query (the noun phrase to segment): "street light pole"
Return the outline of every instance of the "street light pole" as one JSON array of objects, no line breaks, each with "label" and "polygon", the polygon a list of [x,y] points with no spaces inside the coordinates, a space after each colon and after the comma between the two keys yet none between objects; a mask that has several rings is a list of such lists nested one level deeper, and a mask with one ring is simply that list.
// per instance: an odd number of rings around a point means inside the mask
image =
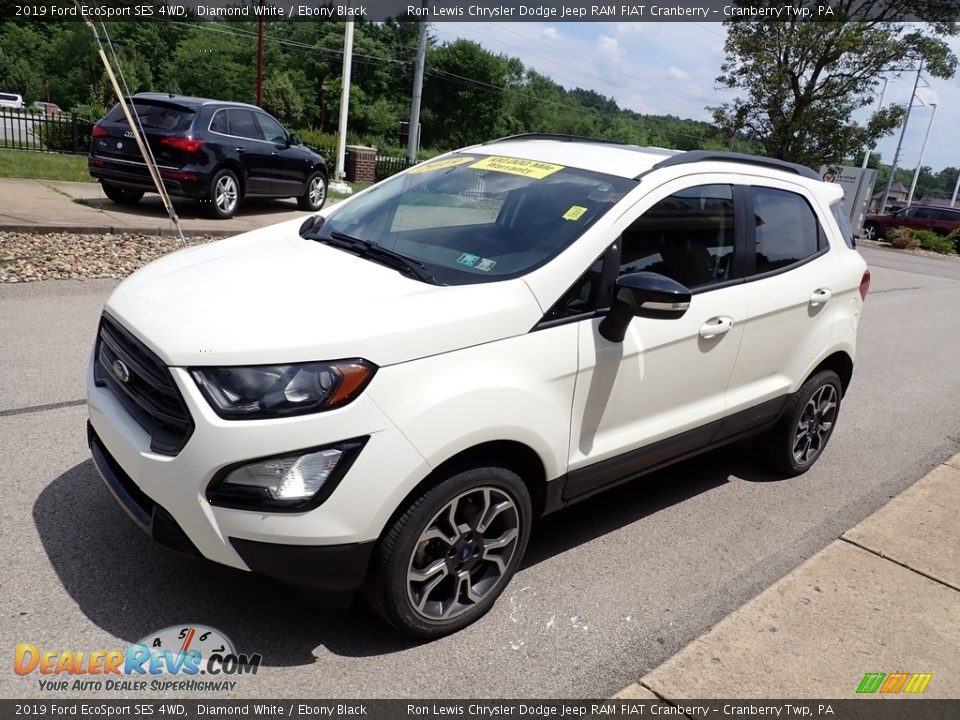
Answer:
[{"label": "street light pole", "polygon": [[[421,20],[418,30],[418,44],[414,75],[411,109],[408,127],[407,160],[410,165],[415,164],[419,147],[419,129],[422,91],[428,23]],[[427,7],[428,0],[423,0],[423,8]]]},{"label": "street light pole", "polygon": [[914,194],[922,164],[923,157],[937,108],[937,103],[930,103],[932,110],[927,129],[923,140],[917,165],[913,177],[908,197],[907,203],[908,207],[912,204]]},{"label": "street light pole", "polygon": [[884,193],[879,211],[881,213],[885,211],[890,191],[895,179],[895,173],[906,131],[914,99],[921,75],[924,58],[921,56],[913,89],[906,112],[900,136],[891,167],[890,172],[890,176]]},{"label": "street light pole", "polygon": [[335,176],[335,182],[331,184],[330,188],[345,194],[349,194],[353,191],[344,180],[345,176],[345,156],[349,103],[354,27],[353,19],[346,21],[344,40],[341,101],[338,131],[337,158]]},{"label": "street light pole", "polygon": [[[882,89],[876,109],[877,113],[881,110],[883,105],[889,81],[889,79],[885,75],[882,79],[883,83]],[[872,148],[868,147],[865,152],[861,170],[866,170],[867,168]]]}]

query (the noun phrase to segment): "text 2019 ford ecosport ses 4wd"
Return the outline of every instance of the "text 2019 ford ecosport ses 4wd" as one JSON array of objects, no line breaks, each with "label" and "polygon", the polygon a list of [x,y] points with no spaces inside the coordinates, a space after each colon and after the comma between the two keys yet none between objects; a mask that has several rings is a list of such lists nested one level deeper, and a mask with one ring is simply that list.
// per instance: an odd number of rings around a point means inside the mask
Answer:
[{"label": "text 2019 ford ecosport ses 4wd", "polygon": [[96,465],[119,502],[158,541],[236,568],[251,570],[331,592],[359,590],[391,625],[423,638],[453,632],[489,610],[521,562],[534,518],[684,457],[757,433],[772,464],[786,476],[806,472],[821,455],[834,429],[853,367],[857,327],[870,276],[843,220],[841,189],[800,166],[755,157],[698,151],[683,153],[545,136],[520,136],[474,146],[425,162],[317,215],[171,254],[136,272],[116,289],[105,307],[88,376],[89,440]]}]

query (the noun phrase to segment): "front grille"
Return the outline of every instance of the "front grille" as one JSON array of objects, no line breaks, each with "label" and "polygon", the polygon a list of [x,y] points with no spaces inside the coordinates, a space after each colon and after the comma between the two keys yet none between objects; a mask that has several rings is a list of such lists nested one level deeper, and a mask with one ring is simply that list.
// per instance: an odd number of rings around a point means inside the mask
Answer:
[{"label": "front grille", "polygon": [[104,314],[101,320],[95,352],[94,376],[97,385],[108,387],[131,416],[151,436],[151,451],[165,455],[177,455],[185,445],[194,429],[192,418],[167,367],[159,357],[108,315]]}]

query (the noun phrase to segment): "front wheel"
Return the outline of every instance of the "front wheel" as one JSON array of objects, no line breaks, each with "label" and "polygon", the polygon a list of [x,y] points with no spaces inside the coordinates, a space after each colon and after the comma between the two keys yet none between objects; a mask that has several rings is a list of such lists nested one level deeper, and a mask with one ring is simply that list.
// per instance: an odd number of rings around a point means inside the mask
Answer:
[{"label": "front wheel", "polygon": [[306,190],[304,194],[297,198],[298,206],[301,210],[314,211],[320,210],[325,203],[327,195],[327,182],[324,176],[320,172],[312,174],[306,183]]},{"label": "front wheel", "polygon": [[414,501],[387,531],[376,548],[366,595],[374,610],[393,627],[409,635],[421,638],[434,638],[454,632],[477,620],[488,611],[509,582],[520,563],[528,541],[532,507],[528,489],[519,476],[505,468],[485,467],[468,470],[452,475]]},{"label": "front wheel", "polygon": [[802,474],[809,470],[821,455],[832,435],[838,415],[841,401],[842,387],[838,374],[830,370],[824,370],[809,378],[788,401],[780,421],[762,440],[767,459],[772,468],[786,476],[791,477]]},{"label": "front wheel", "polygon": [[215,218],[226,219],[234,216],[239,206],[240,196],[239,183],[236,176],[231,170],[224,169],[217,172],[211,181],[208,201],[210,211]]},{"label": "front wheel", "polygon": [[874,241],[881,239],[880,231],[878,226],[872,223],[866,223],[863,228],[863,232],[866,239]]}]

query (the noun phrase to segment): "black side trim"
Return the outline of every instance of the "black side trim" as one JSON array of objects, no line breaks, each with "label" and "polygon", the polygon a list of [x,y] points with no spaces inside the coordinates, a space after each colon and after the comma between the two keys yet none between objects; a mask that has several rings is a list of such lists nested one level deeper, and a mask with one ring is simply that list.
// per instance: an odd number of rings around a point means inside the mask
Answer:
[{"label": "black side trim", "polygon": [[376,541],[343,545],[313,546],[286,545],[261,542],[230,537],[230,542],[243,560],[252,571],[296,585],[309,587],[316,590],[341,592],[357,590],[363,585]]},{"label": "black side trim", "polygon": [[684,459],[760,433],[776,423],[789,397],[784,395],[718,420],[651,444],[570,472],[564,476],[548,483],[548,496],[544,514],[555,511],[572,501],[578,501],[604,489],[629,481]]},{"label": "black side trim", "polygon": [[713,437],[722,425],[722,421],[718,420],[701,427],[684,432],[672,437],[587,466],[568,473],[563,495],[565,501],[608,486],[633,479],[658,467],[688,455],[703,451],[708,447]]},{"label": "black side trim", "polygon": [[692,163],[714,161],[741,163],[775,169],[799,175],[811,179],[820,180],[819,175],[809,167],[777,159],[741,153],[706,150],[691,150],[670,157],[654,165],[652,170],[673,166]]}]

